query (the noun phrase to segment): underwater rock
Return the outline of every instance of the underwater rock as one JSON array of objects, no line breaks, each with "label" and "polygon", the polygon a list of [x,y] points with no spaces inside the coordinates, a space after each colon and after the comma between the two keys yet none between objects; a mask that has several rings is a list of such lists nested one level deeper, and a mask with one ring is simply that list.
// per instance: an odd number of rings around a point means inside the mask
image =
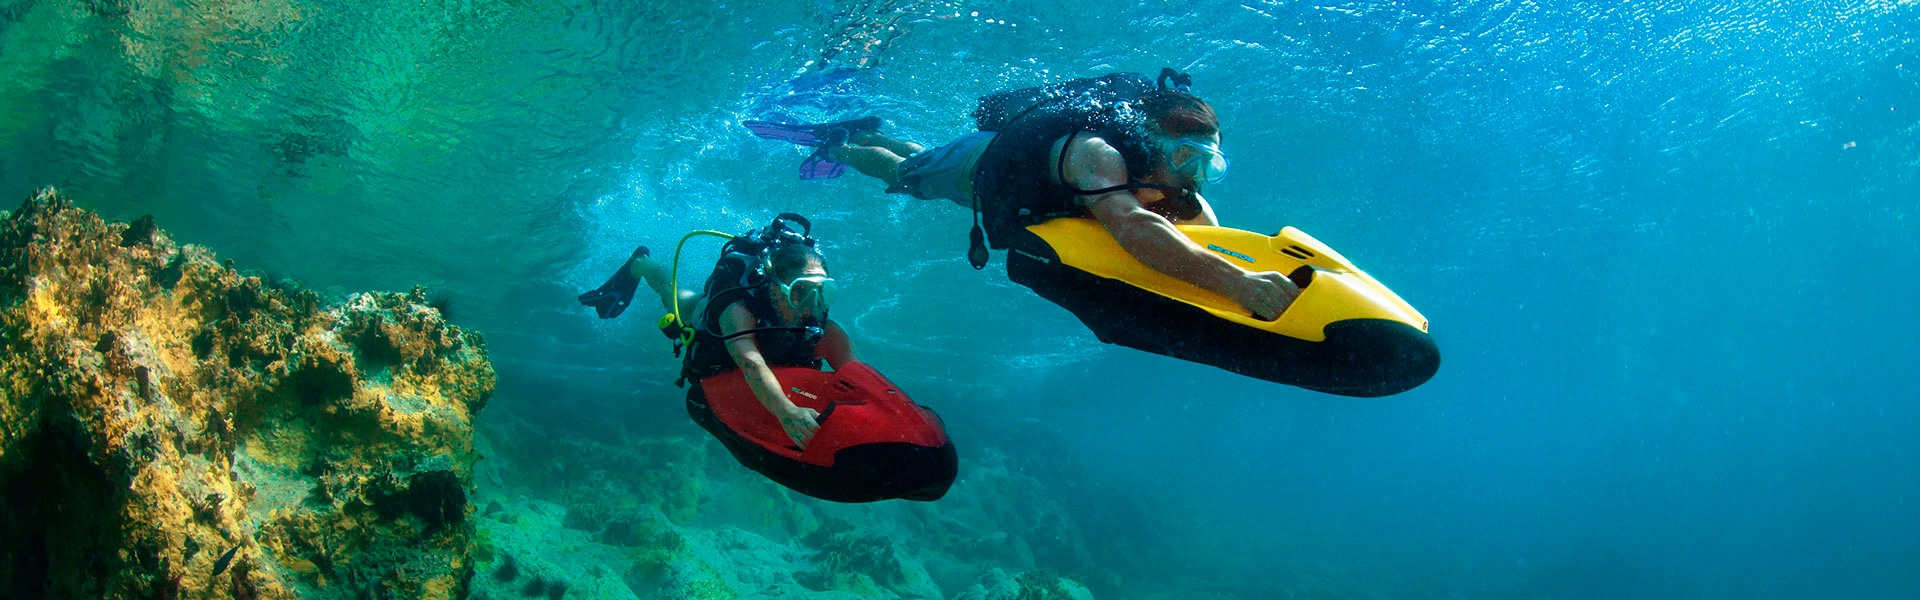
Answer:
[{"label": "underwater rock", "polygon": [[475,515],[474,520],[484,544],[496,548],[491,554],[481,553],[475,557],[484,557],[475,564],[486,573],[472,580],[469,590],[475,597],[484,596],[498,599],[571,598],[591,598],[599,600],[637,600],[611,566],[624,562],[628,549],[607,546],[594,542],[590,533],[563,527],[566,508],[534,499],[504,502],[499,510],[486,515]]},{"label": "underwater rock", "polygon": [[956,596],[954,600],[1093,600],[1094,596],[1088,589],[1073,580],[1042,572],[1029,572],[1011,575],[997,568],[984,572],[972,588]]},{"label": "underwater rock", "polygon": [[[463,598],[474,572],[470,495],[474,460],[472,418],[492,393],[495,377],[480,335],[446,323],[423,292],[358,294],[332,306],[310,291],[270,285],[221,263],[205,248],[176,244],[146,218],[132,225],[106,222],[48,190],[36,194],[0,223],[0,516],[0,598],[353,598],[365,596],[444,599]],[[230,569],[215,564],[234,547]]]},{"label": "underwater rock", "polygon": [[926,568],[904,551],[889,537],[840,519],[830,519],[802,541],[806,544],[821,549],[816,560],[819,569],[801,582],[814,589],[850,591],[870,596],[880,596],[883,590],[903,598],[939,598],[943,597]]}]

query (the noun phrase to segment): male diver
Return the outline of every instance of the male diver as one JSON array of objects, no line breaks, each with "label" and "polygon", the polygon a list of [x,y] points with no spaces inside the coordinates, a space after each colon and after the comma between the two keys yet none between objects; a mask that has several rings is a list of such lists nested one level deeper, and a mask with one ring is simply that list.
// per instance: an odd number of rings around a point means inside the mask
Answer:
[{"label": "male diver", "polygon": [[[1059,217],[1093,217],[1131,255],[1151,268],[1230,298],[1259,319],[1276,320],[1301,292],[1282,272],[1242,270],[1181,234],[1174,225],[1219,225],[1212,209],[1200,193],[1203,184],[1221,179],[1227,168],[1216,114],[1206,102],[1188,92],[1190,77],[1165,68],[1156,82],[1137,74],[1117,74],[995,94],[984,99],[976,114],[982,129],[931,150],[881,133],[878,116],[809,126],[750,121],[744,124],[758,136],[818,148],[801,167],[803,178],[835,178],[848,167],[887,183],[887,193],[906,193],[922,199],[944,198],[976,210],[996,248],[1004,247],[1016,229]],[[979,268],[987,262],[981,227],[976,226],[970,260]]]}]

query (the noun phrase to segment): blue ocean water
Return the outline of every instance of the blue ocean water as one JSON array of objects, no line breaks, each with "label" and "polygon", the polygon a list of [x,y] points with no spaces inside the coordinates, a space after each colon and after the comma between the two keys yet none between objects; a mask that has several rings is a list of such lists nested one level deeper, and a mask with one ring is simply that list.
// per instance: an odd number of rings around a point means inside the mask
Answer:
[{"label": "blue ocean water", "polygon": [[[150,215],[179,239],[207,245],[239,264],[342,290],[428,286],[455,297],[458,323],[486,332],[501,381],[483,418],[533,421],[550,434],[598,439],[697,433],[678,406],[677,365],[650,324],[653,306],[605,323],[574,303],[639,242],[664,249],[690,228],[742,230],[785,210],[812,216],[844,288],[835,310],[866,358],[947,418],[962,449],[1003,451],[1055,490],[1104,559],[1176,588],[1262,599],[1306,573],[1337,574],[1325,597],[1692,598],[1905,598],[1920,593],[1920,321],[1913,296],[1920,288],[1920,6],[1910,1],[1857,2],[1056,2],[1043,11],[1015,2],[262,2],[0,0],[0,199],[51,185],[113,219]],[[1425,312],[1446,359],[1432,383],[1373,401],[1331,397],[1099,343],[1066,312],[964,258],[967,215],[950,205],[885,194],[872,180],[798,181],[802,150],[751,138],[736,123],[754,117],[827,118],[874,112],[899,136],[934,144],[969,131],[974,98],[1000,89],[1164,65],[1187,71],[1220,114],[1234,172],[1208,192],[1225,224],[1263,232],[1294,224],[1338,249]],[[823,63],[859,68],[840,78],[800,80]],[[690,263],[711,262],[713,247],[694,243]]]}]

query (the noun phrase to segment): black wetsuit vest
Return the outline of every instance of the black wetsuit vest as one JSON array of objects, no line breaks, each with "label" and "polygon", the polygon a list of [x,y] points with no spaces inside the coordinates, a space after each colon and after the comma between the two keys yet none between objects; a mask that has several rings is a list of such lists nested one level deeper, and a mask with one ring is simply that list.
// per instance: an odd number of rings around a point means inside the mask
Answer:
[{"label": "black wetsuit vest", "polygon": [[[1077,132],[1091,132],[1117,149],[1125,161],[1130,183],[1138,183],[1155,157],[1142,128],[1146,118],[1127,103],[1154,89],[1154,81],[1138,73],[1115,73],[1098,78],[1077,80],[985,97],[975,115],[982,131],[997,132],[981,156],[974,177],[975,198],[992,248],[1005,249],[1017,229],[1055,218],[1089,214],[1078,194],[1052,173],[1060,157],[1051,152],[1056,141]],[[1160,201],[1153,208],[1165,216],[1181,220],[1194,218],[1200,213],[1198,202]],[[1022,100],[1002,100],[1008,94],[1025,95],[1026,108],[1006,106]]]},{"label": "black wetsuit vest", "polygon": [[[820,335],[797,330],[782,322],[777,312],[763,291],[756,290],[739,299],[754,317],[754,328],[774,328],[753,333],[755,344],[769,366],[796,366],[820,369],[823,361],[816,355]],[[726,341],[710,332],[718,331],[718,322],[726,307],[722,306],[710,309],[720,312],[695,329],[694,336],[688,347],[682,374],[687,380],[695,381],[737,369],[737,365],[726,348]]]}]

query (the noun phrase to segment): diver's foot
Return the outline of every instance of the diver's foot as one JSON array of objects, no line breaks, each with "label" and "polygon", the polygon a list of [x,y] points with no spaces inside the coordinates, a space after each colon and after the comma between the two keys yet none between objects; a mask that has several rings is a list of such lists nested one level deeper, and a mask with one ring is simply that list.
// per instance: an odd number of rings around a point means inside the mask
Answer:
[{"label": "diver's foot", "polygon": [[841,141],[821,145],[803,161],[799,168],[799,175],[801,179],[808,180],[837,178],[843,175],[847,169],[847,165],[834,160],[831,156],[832,150],[844,144],[844,134]]},{"label": "diver's foot", "polygon": [[[849,139],[856,133],[870,131],[874,127],[878,127],[881,120],[877,117],[869,117],[861,119],[820,125],[816,133],[817,149],[804,160],[799,169],[799,174],[802,179],[808,180],[837,178],[845,174],[848,164],[838,161],[834,155],[837,150],[848,147]],[[858,127],[868,127],[868,129],[854,129]]]},{"label": "diver's foot", "polygon": [[831,157],[834,150],[846,145],[854,135],[875,131],[884,123],[879,116],[868,116],[856,119],[818,124],[786,124],[763,121],[747,121],[742,124],[758,137],[791,143],[798,145],[817,148],[800,164],[799,177],[810,180],[838,178],[846,172],[848,166]]},{"label": "diver's foot", "polygon": [[852,134],[880,129],[883,123],[879,116],[868,116],[856,119],[818,124],[787,124],[753,120],[743,122],[743,126],[747,127],[757,137],[812,147],[829,146],[845,143]]},{"label": "diver's foot", "polygon": [[597,288],[581,294],[576,298],[582,305],[593,307],[601,319],[617,318],[630,304],[633,295],[642,278],[634,272],[633,266],[637,261],[652,262],[643,260],[649,253],[645,246],[640,246],[634,252],[627,263],[622,265],[607,281]]}]

